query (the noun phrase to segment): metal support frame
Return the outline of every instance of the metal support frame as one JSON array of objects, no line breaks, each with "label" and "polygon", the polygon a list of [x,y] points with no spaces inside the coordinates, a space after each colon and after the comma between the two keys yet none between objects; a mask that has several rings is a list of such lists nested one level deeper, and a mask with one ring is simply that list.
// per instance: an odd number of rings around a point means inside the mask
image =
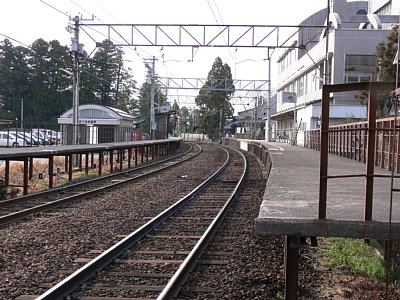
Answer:
[{"label": "metal support frame", "polygon": [[[222,91],[233,92],[237,91],[254,92],[261,92],[270,91],[270,80],[248,80],[232,79],[232,83],[229,79],[223,78],[219,79],[217,78],[210,81],[209,79],[205,78],[182,78],[162,77],[158,77],[157,80],[163,89],[167,89],[192,90],[215,91]],[[204,87],[208,81],[210,85],[209,87]],[[231,87],[231,82],[234,86],[234,88]]]},{"label": "metal support frame", "polygon": [[88,176],[89,170],[89,153],[85,153],[85,175]]},{"label": "metal support frame", "polygon": [[103,153],[101,150],[98,155],[98,175],[101,176],[102,174],[103,157]]},{"label": "metal support frame", "polygon": [[134,148],[129,148],[128,151],[128,168],[132,168],[131,167],[132,153],[133,149]]},{"label": "metal support frame", "polygon": [[[110,173],[114,173],[116,168],[122,171],[124,168],[124,161],[128,160],[128,168],[132,167],[132,158],[136,167],[139,163],[139,154],[141,162],[143,164],[146,156],[146,162],[149,162],[149,154],[152,160],[170,154],[172,148],[179,149],[179,142],[164,141],[159,143],[157,142],[149,144],[141,144],[135,145],[129,144],[122,146],[111,147],[106,150],[100,150],[96,147],[89,149],[76,147],[63,150],[56,150],[52,153],[40,151],[30,151],[19,153],[11,153],[4,156],[3,161],[5,162],[4,171],[4,184],[7,189],[10,184],[10,165],[12,161],[20,161],[23,165],[23,171],[22,178],[17,181],[23,181],[17,184],[23,189],[23,194],[26,195],[29,193],[29,183],[34,177],[34,167],[33,163],[35,158],[44,158],[48,160],[48,164],[46,174],[48,177],[48,188],[53,188],[56,184],[54,175],[61,170],[55,168],[55,156],[64,157],[65,164],[64,168],[70,182],[73,180],[74,166],[74,157],[80,159],[78,161],[81,171],[82,169],[87,177],[90,169],[98,168],[98,175],[101,176],[103,172],[104,162],[104,155],[110,155]],[[94,157],[98,152],[98,165],[94,163]],[[43,179],[41,175],[39,179]],[[114,161],[116,158],[116,164]]]},{"label": "metal support frame", "polygon": [[8,187],[9,186],[10,178],[10,161],[7,159],[5,162],[5,174],[4,179],[5,183],[5,187]]},{"label": "metal support frame", "polygon": [[67,172],[68,172],[68,168],[69,164],[68,162],[69,158],[69,155],[65,155],[64,160],[64,171]]},{"label": "metal support frame", "polygon": [[110,173],[113,173],[114,171],[114,152],[115,151],[111,150],[109,152],[109,157],[110,169]]},{"label": "metal support frame", "polygon": [[68,167],[69,181],[72,181],[73,179],[73,154],[69,154],[68,157]]},{"label": "metal support frame", "polygon": [[[321,125],[320,132],[320,176],[319,199],[319,219],[326,219],[327,199],[327,183],[329,178],[340,178],[353,176],[366,177],[365,186],[365,195],[364,218],[366,222],[372,219],[373,190],[374,176],[375,158],[376,130],[376,95],[377,90],[384,90],[393,91],[395,88],[395,82],[359,82],[361,83],[328,85],[323,85],[322,96]],[[367,90],[369,95],[368,102],[368,126],[365,128],[367,137],[366,152],[366,169],[365,174],[355,175],[332,176],[328,176],[329,133],[336,130],[329,128],[329,109],[330,93],[337,92],[358,91],[360,90]]]},{"label": "metal support frame", "polygon": [[123,169],[124,152],[124,151],[125,150],[121,149],[119,151],[119,163],[120,171],[124,170]]},{"label": "metal support frame", "polygon": [[49,184],[49,189],[53,188],[54,184],[54,180],[53,182],[54,176],[54,157],[53,155],[49,157],[48,162],[49,163],[48,168]]},{"label": "metal support frame", "polygon": [[[319,25],[214,25],[192,24],[90,24],[80,23],[79,26],[90,28],[90,27],[98,33],[102,40],[106,37],[109,40],[113,40],[116,46],[150,46],[195,47],[226,47],[249,48],[294,48],[289,39],[297,34],[301,34],[301,30],[309,30],[310,28],[323,29],[327,26]],[[289,29],[294,31],[290,37],[281,38],[279,32],[283,29]],[[222,35],[227,35],[224,39],[218,38]],[[296,47],[304,47],[304,45],[299,45]]]},{"label": "metal support frame", "polygon": [[296,236],[285,236],[284,253],[284,259],[285,281],[285,300],[293,300],[297,299],[298,274],[299,249],[300,245],[300,237]]},{"label": "metal support frame", "polygon": [[23,185],[23,195],[27,195],[29,191],[29,178],[28,173],[29,175],[29,169],[28,158],[25,158],[23,161],[24,168]]},{"label": "metal support frame", "polygon": [[29,180],[32,180],[33,176],[33,157],[29,157],[28,160],[29,158]]}]

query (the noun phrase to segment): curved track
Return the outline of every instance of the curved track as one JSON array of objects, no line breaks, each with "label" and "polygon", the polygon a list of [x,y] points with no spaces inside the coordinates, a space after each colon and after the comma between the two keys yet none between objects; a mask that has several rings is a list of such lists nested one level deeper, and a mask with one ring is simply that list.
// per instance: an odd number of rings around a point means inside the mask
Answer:
[{"label": "curved track", "polygon": [[243,179],[247,168],[247,162],[243,155],[237,150],[230,149],[226,150],[227,158],[219,170],[191,192],[154,218],[85,265],[36,299],[58,299],[71,295],[72,298],[88,297],[110,297],[114,296],[136,298],[149,297],[163,299],[169,299],[178,293],[190,271],[195,266],[197,262],[227,210]]},{"label": "curved track", "polygon": [[198,144],[195,150],[191,146],[186,152],[124,171],[77,183],[61,187],[38,193],[31,194],[24,196],[0,202],[0,226],[31,217],[39,213],[51,210],[77,200],[86,198],[115,188],[119,186],[150,175],[183,162],[192,158],[201,152],[201,148]]}]

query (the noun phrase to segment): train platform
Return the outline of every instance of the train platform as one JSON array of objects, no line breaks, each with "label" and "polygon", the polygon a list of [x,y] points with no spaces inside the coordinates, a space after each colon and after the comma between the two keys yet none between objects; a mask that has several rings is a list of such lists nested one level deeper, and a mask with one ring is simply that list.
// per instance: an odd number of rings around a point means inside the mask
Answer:
[{"label": "train platform", "polygon": [[[389,230],[389,219],[391,191],[391,172],[379,167],[374,167],[374,174],[372,216],[372,220],[365,220],[365,208],[366,176],[359,176],[351,177],[352,174],[365,174],[366,167],[364,163],[330,154],[328,158],[328,174],[330,178],[327,185],[326,218],[319,219],[320,157],[321,152],[298,146],[293,146],[289,144],[262,142],[268,149],[272,164],[262,204],[260,208],[259,215],[255,220],[256,232],[260,235],[293,236],[340,237],[362,238],[373,239],[400,238],[400,192],[393,192],[393,200],[391,220]],[[400,178],[394,178],[394,188],[400,189]],[[334,178],[338,175],[351,175],[345,178]]]}]

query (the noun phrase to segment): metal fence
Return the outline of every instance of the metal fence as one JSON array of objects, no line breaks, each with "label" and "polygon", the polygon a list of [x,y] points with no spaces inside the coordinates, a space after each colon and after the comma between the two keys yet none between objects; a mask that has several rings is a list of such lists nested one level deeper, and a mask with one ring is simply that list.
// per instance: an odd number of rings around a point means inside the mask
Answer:
[{"label": "metal fence", "polygon": [[128,126],[123,127],[113,126],[80,125],[75,127],[71,125],[61,125],[52,123],[38,122],[21,122],[9,120],[0,120],[0,147],[55,146],[59,145],[94,144],[116,142],[124,142],[136,140],[148,139],[148,134],[142,133],[140,129]]},{"label": "metal fence", "polygon": [[[366,157],[368,133],[368,122],[360,122],[341,125],[329,126],[328,151],[329,153],[366,163]],[[396,135],[394,135],[394,117],[379,119],[376,122],[376,130],[374,155],[375,159],[374,165],[383,168],[387,168],[390,172],[393,165],[396,172],[400,172],[400,165],[399,161],[400,157],[400,131],[396,129]],[[305,130],[305,141],[304,146],[315,150],[320,150],[320,129]]]}]

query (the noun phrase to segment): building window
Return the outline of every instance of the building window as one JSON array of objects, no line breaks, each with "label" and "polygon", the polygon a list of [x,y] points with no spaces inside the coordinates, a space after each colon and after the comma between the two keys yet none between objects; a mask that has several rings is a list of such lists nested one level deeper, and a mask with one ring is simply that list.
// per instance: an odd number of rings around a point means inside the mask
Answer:
[{"label": "building window", "polygon": [[344,82],[347,83],[365,82],[373,80],[373,74],[376,63],[376,56],[372,55],[345,55],[345,75]]}]

